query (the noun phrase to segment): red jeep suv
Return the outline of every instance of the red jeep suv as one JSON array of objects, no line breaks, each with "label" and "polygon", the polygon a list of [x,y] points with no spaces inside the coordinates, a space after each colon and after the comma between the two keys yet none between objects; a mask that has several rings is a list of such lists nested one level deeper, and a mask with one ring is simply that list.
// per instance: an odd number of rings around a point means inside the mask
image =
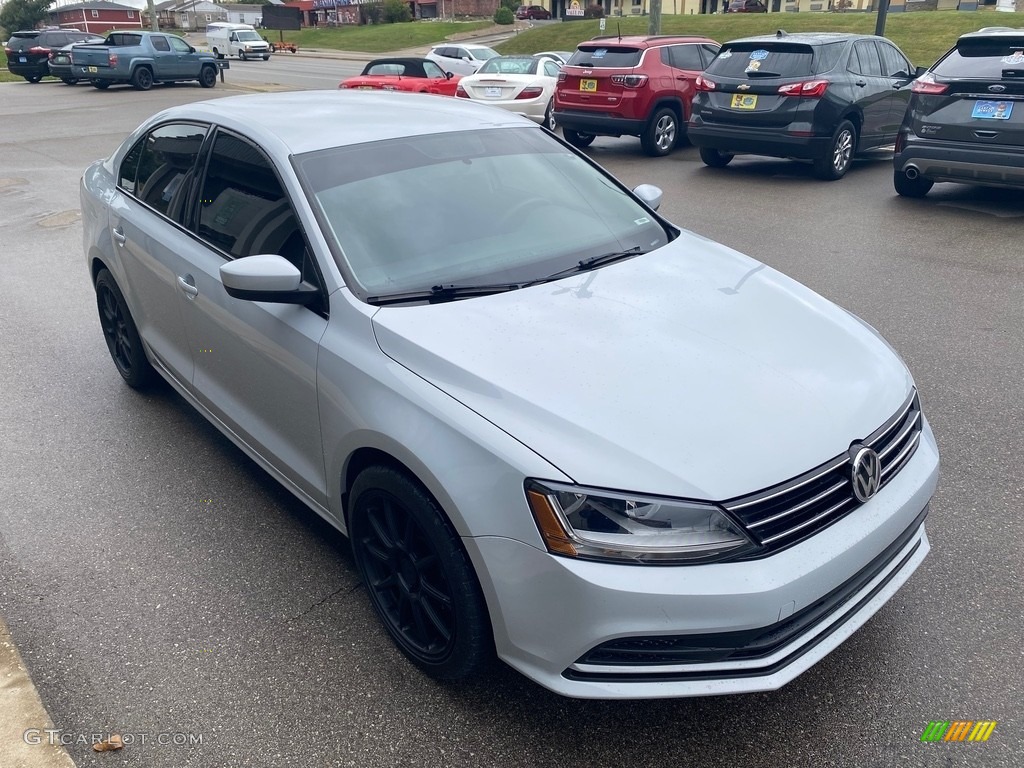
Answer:
[{"label": "red jeep suv", "polygon": [[554,100],[554,117],[568,143],[580,148],[588,146],[596,135],[618,136],[629,135],[638,136],[645,152],[652,156],[664,156],[673,150],[689,118],[696,78],[715,57],[720,47],[716,41],[702,37],[672,36],[603,36],[581,43],[559,75]]}]

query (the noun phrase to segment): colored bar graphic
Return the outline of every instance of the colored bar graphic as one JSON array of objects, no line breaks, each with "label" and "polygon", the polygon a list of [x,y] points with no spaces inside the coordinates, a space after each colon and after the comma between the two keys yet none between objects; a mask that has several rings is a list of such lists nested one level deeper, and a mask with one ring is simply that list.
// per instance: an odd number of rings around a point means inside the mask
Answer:
[{"label": "colored bar graphic", "polygon": [[921,736],[919,741],[926,742],[961,742],[965,741],[978,742],[983,742],[988,740],[997,725],[997,721],[930,721]]}]

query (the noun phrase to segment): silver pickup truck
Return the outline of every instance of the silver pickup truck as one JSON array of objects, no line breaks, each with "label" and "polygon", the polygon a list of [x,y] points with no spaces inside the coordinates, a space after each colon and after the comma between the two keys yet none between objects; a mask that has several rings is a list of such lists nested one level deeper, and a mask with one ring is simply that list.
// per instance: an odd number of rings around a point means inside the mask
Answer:
[{"label": "silver pickup truck", "polygon": [[110,32],[102,44],[74,46],[71,53],[72,75],[77,78],[88,79],[95,88],[106,89],[112,84],[129,83],[138,90],[148,90],[154,82],[175,82],[197,80],[203,88],[215,87],[219,68],[227,68],[227,62],[218,62],[212,53],[198,52],[183,39],[174,35],[144,31]]}]

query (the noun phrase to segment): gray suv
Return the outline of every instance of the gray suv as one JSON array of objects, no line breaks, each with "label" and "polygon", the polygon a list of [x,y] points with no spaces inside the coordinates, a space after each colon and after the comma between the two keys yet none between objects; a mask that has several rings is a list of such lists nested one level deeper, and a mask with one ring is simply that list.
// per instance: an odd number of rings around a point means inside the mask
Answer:
[{"label": "gray suv", "polygon": [[15,32],[5,46],[5,53],[8,63],[8,70],[13,74],[24,77],[29,83],[37,83],[45,76],[50,74],[48,64],[52,52],[71,44],[95,39],[96,35],[76,30],[28,30]]}]

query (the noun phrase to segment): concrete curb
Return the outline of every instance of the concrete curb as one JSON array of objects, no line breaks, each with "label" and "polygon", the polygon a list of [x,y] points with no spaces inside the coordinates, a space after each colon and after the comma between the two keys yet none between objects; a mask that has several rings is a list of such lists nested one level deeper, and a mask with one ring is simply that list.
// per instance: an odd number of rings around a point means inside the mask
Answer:
[{"label": "concrete curb", "polygon": [[74,762],[62,745],[50,745],[46,730],[53,732],[54,726],[40,699],[4,622],[0,619],[0,766],[7,768],[75,768]]}]

